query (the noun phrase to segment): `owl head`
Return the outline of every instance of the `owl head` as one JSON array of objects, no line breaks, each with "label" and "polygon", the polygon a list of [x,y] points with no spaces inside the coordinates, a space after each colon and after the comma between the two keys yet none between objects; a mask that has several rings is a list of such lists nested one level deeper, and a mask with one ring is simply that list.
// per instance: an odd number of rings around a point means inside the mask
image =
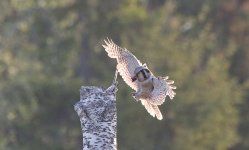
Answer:
[{"label": "owl head", "polygon": [[134,72],[135,76],[133,77],[132,78],[132,82],[136,81],[137,80],[140,82],[142,82],[148,79],[151,75],[150,71],[146,68],[142,66],[138,67],[137,67]]}]

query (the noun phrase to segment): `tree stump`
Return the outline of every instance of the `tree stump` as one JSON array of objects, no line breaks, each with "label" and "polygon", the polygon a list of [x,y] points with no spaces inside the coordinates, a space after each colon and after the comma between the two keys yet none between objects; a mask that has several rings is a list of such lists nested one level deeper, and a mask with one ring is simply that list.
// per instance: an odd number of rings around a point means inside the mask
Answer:
[{"label": "tree stump", "polygon": [[116,99],[117,85],[116,80],[117,72],[116,72],[114,81],[112,85],[108,88],[104,89],[100,87],[90,86],[82,86],[80,90],[80,101],[75,104],[74,108],[80,118],[81,125],[83,136],[83,150],[117,150],[116,130],[117,132],[117,120]]}]

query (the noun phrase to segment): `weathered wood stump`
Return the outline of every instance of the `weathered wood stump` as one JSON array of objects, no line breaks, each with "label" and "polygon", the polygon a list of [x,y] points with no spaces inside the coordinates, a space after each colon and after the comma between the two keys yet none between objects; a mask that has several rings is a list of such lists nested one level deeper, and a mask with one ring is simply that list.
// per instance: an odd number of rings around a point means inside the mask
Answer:
[{"label": "weathered wood stump", "polygon": [[75,104],[74,108],[80,118],[81,125],[83,136],[83,150],[116,150],[117,148],[116,136],[117,124],[116,96],[117,89],[116,84],[117,86],[116,79],[116,75],[113,84],[109,88],[105,89],[99,87],[91,86],[82,86],[80,90],[80,101]]}]

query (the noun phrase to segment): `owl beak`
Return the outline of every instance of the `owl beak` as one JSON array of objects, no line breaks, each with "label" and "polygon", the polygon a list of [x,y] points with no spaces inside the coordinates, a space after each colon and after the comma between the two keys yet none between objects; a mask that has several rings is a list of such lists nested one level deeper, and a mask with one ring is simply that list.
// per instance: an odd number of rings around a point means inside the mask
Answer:
[{"label": "owl beak", "polygon": [[135,81],[137,80],[137,77],[135,76],[131,78],[133,83]]}]

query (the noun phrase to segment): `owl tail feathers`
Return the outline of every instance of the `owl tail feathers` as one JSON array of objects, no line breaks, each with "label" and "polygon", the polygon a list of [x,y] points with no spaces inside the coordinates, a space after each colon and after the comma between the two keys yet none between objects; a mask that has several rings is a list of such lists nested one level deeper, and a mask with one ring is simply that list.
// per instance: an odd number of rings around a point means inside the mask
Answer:
[{"label": "owl tail feathers", "polygon": [[151,104],[154,110],[156,116],[158,120],[162,120],[163,118],[162,114],[161,114],[160,110],[157,105],[153,105]]},{"label": "owl tail feathers", "polygon": [[154,117],[156,116],[158,120],[162,120],[163,118],[162,114],[161,114],[160,110],[157,105],[154,105],[145,100],[141,100],[142,106],[143,104],[145,108],[148,112],[148,113]]}]

